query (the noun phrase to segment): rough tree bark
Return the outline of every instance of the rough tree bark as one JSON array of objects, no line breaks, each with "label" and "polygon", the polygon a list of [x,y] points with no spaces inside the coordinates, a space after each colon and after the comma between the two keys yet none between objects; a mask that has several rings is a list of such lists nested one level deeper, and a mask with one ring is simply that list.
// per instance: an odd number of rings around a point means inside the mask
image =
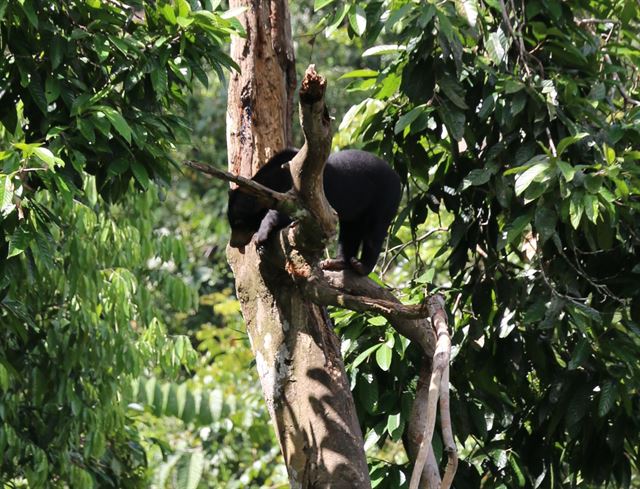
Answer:
[{"label": "rough tree bark", "polygon": [[[417,461],[412,487],[431,489],[450,487],[457,461],[448,412],[448,332],[443,304],[430,300],[426,305],[404,306],[390,293],[367,278],[348,272],[323,272],[316,266],[328,240],[335,234],[336,215],[327,202],[322,189],[322,174],[330,148],[331,134],[328,113],[324,103],[325,82],[311,66],[305,75],[300,92],[300,114],[305,143],[291,164],[294,194],[278,194],[246,180],[275,153],[291,144],[291,119],[295,75],[287,1],[231,0],[231,7],[248,7],[241,19],[248,35],[243,39],[235,38],[232,43],[232,56],[242,69],[230,79],[227,119],[227,138],[230,174],[195,162],[186,163],[194,168],[235,183],[265,202],[296,217],[296,223],[280,233],[278,241],[272,239],[266,251],[258,252],[253,242],[241,251],[229,247],[227,256],[236,278],[236,287],[256,361],[264,396],[287,467],[292,488],[371,488],[362,438],[337,339],[323,305],[335,305],[359,311],[375,311],[386,316],[398,331],[421,346],[424,353],[424,365],[407,436],[407,451]],[[449,462],[442,481],[430,446],[436,417],[435,406],[440,396],[441,419]],[[438,347],[432,325],[438,326]],[[428,412],[420,408],[429,405]]]},{"label": "rough tree bark", "polygon": [[[302,292],[283,270],[262,260],[254,245],[250,244],[243,253],[229,249],[228,258],[236,279],[236,287],[254,353],[266,403],[274,424],[293,488],[370,488],[362,438],[340,352],[339,343],[329,324],[324,308],[303,297]],[[290,104],[293,94],[293,63],[287,1],[234,0],[230,7],[247,6],[247,11],[240,16],[248,36],[232,40],[232,56],[242,70],[230,79],[227,118],[227,137],[230,172],[250,177],[269,157],[290,144]],[[330,135],[329,127],[320,125],[308,152],[317,162],[329,153]],[[313,113],[315,99],[305,104]]]}]

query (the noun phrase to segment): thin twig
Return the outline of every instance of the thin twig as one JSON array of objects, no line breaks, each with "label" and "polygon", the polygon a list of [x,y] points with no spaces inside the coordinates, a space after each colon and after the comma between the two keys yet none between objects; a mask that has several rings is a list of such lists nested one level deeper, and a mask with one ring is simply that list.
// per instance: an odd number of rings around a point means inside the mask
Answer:
[{"label": "thin twig", "polygon": [[587,24],[614,24],[619,25],[621,21],[614,19],[608,19],[588,18],[580,19],[574,18],[574,22],[579,26]]},{"label": "thin twig", "polygon": [[501,11],[504,23],[510,36],[515,40],[518,50],[519,55],[518,56],[528,76],[531,76],[531,71],[529,66],[525,59],[527,53],[521,36],[516,34],[509,18],[504,0],[500,0]]},{"label": "thin twig", "polygon": [[557,157],[557,150],[550,131],[548,127],[546,128],[545,128],[547,136],[548,136],[549,146],[552,153],[553,157]]},{"label": "thin twig", "polygon": [[417,244],[433,235],[438,232],[442,232],[447,231],[447,228],[439,227],[440,228],[435,228],[425,233],[419,237],[415,238],[410,241],[395,246],[387,250],[386,254],[395,252],[394,254],[387,262],[382,268],[381,274],[384,275],[399,256],[407,247]]}]

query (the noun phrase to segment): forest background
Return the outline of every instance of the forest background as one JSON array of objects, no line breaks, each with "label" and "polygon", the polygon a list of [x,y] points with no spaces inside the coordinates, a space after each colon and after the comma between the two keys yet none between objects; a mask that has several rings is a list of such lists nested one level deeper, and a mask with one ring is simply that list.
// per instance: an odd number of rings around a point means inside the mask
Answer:
[{"label": "forest background", "polygon": [[[310,62],[328,79],[327,99],[335,122],[334,148],[361,147],[385,156],[405,179],[405,196],[376,276],[414,304],[436,289],[446,294],[453,323],[452,416],[461,458],[455,488],[639,487],[640,445],[640,259],[640,94],[638,86],[640,5],[635,1],[553,1],[337,2],[290,2],[299,77]],[[230,37],[242,31],[234,12],[211,0],[158,2],[0,0],[0,205],[0,480],[5,487],[287,487],[287,478],[262,400],[227,261],[226,185],[185,169],[180,163],[188,157],[226,167],[224,77],[235,68],[226,54]],[[333,310],[363,430],[374,488],[403,488],[410,470],[401,442],[417,378],[416,347],[387,327],[385,318]]]}]

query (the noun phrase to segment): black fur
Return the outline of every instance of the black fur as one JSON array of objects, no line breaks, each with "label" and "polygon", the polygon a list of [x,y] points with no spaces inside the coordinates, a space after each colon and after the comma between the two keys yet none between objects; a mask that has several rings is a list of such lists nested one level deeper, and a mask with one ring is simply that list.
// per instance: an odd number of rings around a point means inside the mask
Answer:
[{"label": "black fur", "polygon": [[[324,190],[328,201],[338,214],[339,220],[338,250],[336,259],[324,261],[323,267],[330,269],[342,269],[350,267],[365,276],[374,268],[389,226],[396,213],[401,195],[400,179],[396,172],[383,160],[370,153],[357,150],[344,150],[331,155],[327,161],[324,174]],[[228,216],[232,231],[230,243],[231,247],[242,247],[249,243],[255,233],[257,243],[262,244],[267,240],[272,231],[286,227],[292,221],[289,217],[277,211],[265,208],[249,195],[235,189],[230,192]],[[289,169],[285,164],[297,154],[296,149],[287,149],[274,156],[254,175],[253,180],[272,189],[282,192],[288,191],[292,185]]]}]

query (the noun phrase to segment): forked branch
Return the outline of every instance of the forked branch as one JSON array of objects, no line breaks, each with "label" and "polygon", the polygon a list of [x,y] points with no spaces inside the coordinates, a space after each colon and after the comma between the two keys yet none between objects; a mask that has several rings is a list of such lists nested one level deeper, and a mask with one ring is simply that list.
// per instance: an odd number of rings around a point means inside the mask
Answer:
[{"label": "forked branch", "polygon": [[450,415],[448,409],[449,405],[448,386],[448,372],[451,348],[451,343],[446,313],[444,309],[444,300],[441,296],[437,295],[430,298],[428,302],[432,324],[436,331],[437,339],[429,388],[429,394],[426,408],[427,413],[424,431],[414,466],[410,482],[409,489],[418,489],[422,477],[423,469],[432,450],[432,439],[435,426],[438,398],[444,392],[444,396],[440,401],[441,410],[446,407],[447,413],[441,412],[443,435],[445,447],[449,460],[439,489],[449,489],[454,477],[457,466],[457,452],[451,434]]},{"label": "forked branch", "polygon": [[[254,195],[264,206],[284,212],[296,220],[297,224],[281,234],[281,247],[277,248],[274,258],[309,299],[316,304],[338,306],[361,312],[369,311],[385,316],[398,332],[420,346],[424,356],[425,365],[431,365],[432,369],[425,371],[430,377],[428,397],[421,394],[421,399],[426,399],[426,418],[421,412],[416,427],[424,432],[419,441],[413,445],[416,456],[410,489],[422,487],[449,489],[457,466],[457,454],[451,428],[449,409],[449,364],[451,344],[443,298],[439,295],[428,298],[424,304],[404,305],[390,291],[351,271],[321,271],[317,263],[328,239],[335,233],[336,215],[326,200],[323,189],[323,173],[329,151],[331,137],[330,122],[324,102],[326,81],[316,73],[313,65],[307,69],[300,94],[301,121],[306,143],[290,163],[294,190],[287,193],[279,193],[250,180],[199,162],[189,161],[185,165],[217,178],[236,183],[242,191]],[[436,462],[431,445],[439,399],[443,436],[448,462],[441,482]],[[425,462],[434,477],[423,477]]]}]

